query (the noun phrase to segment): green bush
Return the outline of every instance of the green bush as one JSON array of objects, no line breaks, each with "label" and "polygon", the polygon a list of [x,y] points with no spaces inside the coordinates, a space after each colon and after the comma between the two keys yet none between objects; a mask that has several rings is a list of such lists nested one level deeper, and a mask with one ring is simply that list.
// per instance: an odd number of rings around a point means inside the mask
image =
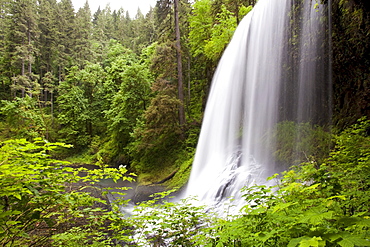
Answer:
[{"label": "green bush", "polygon": [[369,133],[370,121],[362,120],[357,124],[335,137],[336,146],[327,159],[321,163],[312,161],[301,164],[285,172],[277,185],[272,187],[262,186],[256,186],[244,189],[246,204],[240,215],[235,216],[233,220],[219,221],[216,232],[210,246],[310,246],[370,246],[370,215],[369,208],[370,194],[369,190],[370,160],[370,138]]},{"label": "green bush", "polygon": [[131,241],[140,246],[151,244],[167,244],[167,246],[231,246],[250,247],[285,246],[291,247],[330,246],[352,247],[357,246],[370,246],[370,214],[369,209],[370,193],[369,189],[370,161],[370,122],[362,119],[357,124],[334,137],[335,147],[330,153],[329,157],[319,162],[312,160],[298,165],[283,173],[279,178],[277,174],[269,179],[276,179],[276,185],[270,187],[257,185],[243,190],[246,204],[239,214],[216,218],[205,211],[205,207],[198,207],[185,201],[180,203],[167,203],[155,205],[151,203],[143,204],[136,208],[137,215],[132,218],[134,229]]},{"label": "green bush", "polygon": [[272,134],[273,138],[273,143],[269,144],[274,151],[273,155],[277,162],[282,164],[295,165],[304,162],[313,157],[318,161],[322,161],[323,159],[327,158],[332,146],[332,139],[330,131],[325,130],[325,128],[320,126],[313,126],[309,123],[297,123],[290,121],[285,121],[277,124]]},{"label": "green bush", "polygon": [[23,138],[32,139],[38,137],[45,137],[48,133],[48,127],[46,124],[46,120],[51,117],[43,113],[40,109],[37,101],[33,98],[27,96],[23,98],[17,98],[13,101],[1,100],[0,112],[2,119],[2,128],[1,132],[2,139],[15,138]]},{"label": "green bush", "polygon": [[6,141],[1,143],[0,154],[0,245],[5,246],[29,246],[34,245],[41,246],[50,245],[51,236],[61,233],[79,223],[86,229],[97,230],[100,226],[109,222],[111,213],[106,206],[102,209],[99,205],[104,206],[107,202],[101,195],[109,192],[103,191],[94,196],[93,192],[97,190],[93,185],[102,179],[111,178],[115,181],[119,179],[132,179],[124,176],[127,170],[123,167],[116,169],[101,166],[101,169],[90,170],[70,167],[68,162],[52,159],[50,154],[57,148],[70,146],[60,143],[49,143],[40,139],[30,142],[23,139]]},{"label": "green bush", "polygon": [[[256,185],[243,190],[246,204],[239,214],[216,217],[203,206],[196,206],[189,198],[178,203],[162,201],[171,191],[158,194],[154,199],[134,207],[132,217],[123,217],[119,207],[126,201],[113,203],[110,211],[91,207],[95,203],[104,201],[80,190],[71,190],[66,193],[68,184],[80,181],[93,183],[109,176],[119,180],[126,169],[118,171],[105,168],[101,171],[90,172],[86,177],[77,176],[81,170],[66,167],[67,163],[52,159],[46,154],[62,144],[49,144],[39,140],[32,143],[23,140],[5,141],[0,149],[1,165],[0,182],[3,189],[0,193],[2,213],[0,215],[0,241],[3,246],[41,244],[50,240],[54,246],[111,246],[117,243],[138,246],[264,246],[286,246],[290,247],[331,246],[349,247],[360,246],[370,246],[370,214],[369,210],[370,190],[370,135],[370,121],[362,119],[355,125],[334,137],[335,147],[323,162],[309,161],[298,165],[283,173],[280,178],[276,175],[271,178],[276,180],[276,185],[270,187]],[[83,218],[86,223],[78,228],[68,225],[63,231],[55,232],[61,225]]]},{"label": "green bush", "polygon": [[153,195],[153,199],[146,202],[141,203],[134,208],[134,215],[128,219],[131,222],[132,228],[129,232],[128,240],[136,246],[198,246],[197,243],[206,236],[207,227],[214,219],[214,215],[205,212],[205,206],[197,206],[193,204],[194,202],[187,198],[176,203],[164,201],[164,198],[168,198],[169,194],[176,190],[172,190],[165,192]]},{"label": "green bush", "polygon": [[96,232],[91,229],[82,229],[79,227],[74,227],[63,233],[52,236],[53,242],[53,246],[64,247],[81,247],[85,246],[96,247],[100,247],[111,246],[111,241],[107,240],[105,234],[101,232]]}]

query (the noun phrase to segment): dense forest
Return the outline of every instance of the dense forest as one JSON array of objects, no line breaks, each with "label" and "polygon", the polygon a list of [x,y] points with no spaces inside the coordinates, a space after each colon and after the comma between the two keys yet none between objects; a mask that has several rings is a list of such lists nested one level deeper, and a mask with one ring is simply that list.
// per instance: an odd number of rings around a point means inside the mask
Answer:
[{"label": "dense forest", "polygon": [[[278,194],[268,193],[274,189],[264,187],[250,188],[246,193],[246,201],[261,201],[260,206],[247,208],[245,217],[216,220],[201,209],[185,202],[179,206],[169,203],[154,206],[154,200],[141,205],[141,215],[124,221],[115,210],[100,211],[90,208],[90,204],[103,204],[102,200],[81,192],[65,196],[63,182],[75,183],[81,180],[94,182],[99,179],[109,177],[131,180],[127,172],[136,173],[138,184],[151,184],[167,180],[164,184],[170,189],[184,186],[189,175],[212,77],[221,56],[239,22],[256,4],[256,0],[199,0],[192,3],[187,0],[158,0],[155,7],[144,15],[139,11],[133,18],[123,9],[111,11],[109,5],[92,13],[87,2],[83,8],[75,10],[70,0],[0,0],[0,95],[1,187],[5,189],[0,194],[0,245],[5,246],[51,246],[51,241],[56,246],[114,246],[119,243],[146,246],[129,238],[137,233],[137,240],[145,236],[156,246],[164,246],[164,238],[170,239],[170,246],[369,246],[369,166],[370,156],[369,137],[370,123],[365,119],[370,117],[370,3],[366,0],[332,0],[333,129],[336,134],[333,141],[335,147],[327,157],[319,157],[321,163],[311,162],[285,174]],[[101,173],[86,170],[90,175],[85,179],[68,167],[68,162],[84,164],[107,164]],[[145,229],[148,220],[153,222],[162,216],[168,219],[167,225],[163,222],[150,230],[156,234],[131,232],[135,228]],[[69,222],[83,217],[85,228],[72,228]],[[149,207],[159,207],[158,211],[144,211]],[[287,210],[295,211],[293,215],[287,216]],[[324,175],[329,173],[331,177],[329,182]],[[321,206],[313,211],[312,204]],[[168,231],[169,225],[178,232]],[[56,164],[67,168],[56,169]],[[337,194],[344,189],[345,195]],[[58,237],[50,240],[56,232]],[[18,175],[11,174],[12,168]]]},{"label": "dense forest", "polygon": [[176,169],[176,160],[184,161],[190,158],[195,147],[211,78],[217,62],[241,18],[250,11],[253,1],[236,2],[200,1],[191,6],[188,1],[160,1],[145,16],[139,11],[133,19],[123,9],[111,11],[109,6],[92,14],[87,3],[83,8],[74,11],[71,1],[1,1],[1,139],[18,138],[30,139],[40,137],[47,140],[68,143],[74,146],[64,156],[79,154],[94,160],[102,159],[106,163],[114,165],[128,165],[139,174],[167,169],[169,174]]}]

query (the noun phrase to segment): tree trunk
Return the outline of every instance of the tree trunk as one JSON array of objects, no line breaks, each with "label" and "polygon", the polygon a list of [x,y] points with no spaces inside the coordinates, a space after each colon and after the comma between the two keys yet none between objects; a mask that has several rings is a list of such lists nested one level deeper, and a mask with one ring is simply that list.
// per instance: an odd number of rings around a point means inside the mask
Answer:
[{"label": "tree trunk", "polygon": [[178,0],[174,0],[175,23],[176,44],[177,61],[178,79],[178,97],[181,102],[180,106],[179,107],[179,123],[181,126],[185,124],[185,120],[184,101],[183,83],[182,66],[182,61],[181,48],[180,37],[179,16],[179,12],[178,8],[179,6],[179,2]]},{"label": "tree trunk", "polygon": [[32,73],[32,66],[31,57],[32,51],[30,49],[32,41],[31,38],[30,24],[28,22],[28,47],[27,51],[28,65],[28,70],[29,84],[29,95],[31,98],[33,97],[32,92]]},{"label": "tree trunk", "polygon": [[237,23],[238,26],[240,22],[239,15],[239,1],[235,1],[235,12]]},{"label": "tree trunk", "polygon": [[53,90],[51,93],[51,100],[50,98],[51,104],[51,118],[52,122],[51,123],[53,127],[54,124],[54,115],[53,117],[54,111],[53,98],[54,94],[53,96]]},{"label": "tree trunk", "polygon": [[[25,74],[25,63],[23,58],[22,60],[22,64],[21,72],[22,78]],[[22,98],[26,97],[25,96],[25,85],[21,85],[21,88]]]}]

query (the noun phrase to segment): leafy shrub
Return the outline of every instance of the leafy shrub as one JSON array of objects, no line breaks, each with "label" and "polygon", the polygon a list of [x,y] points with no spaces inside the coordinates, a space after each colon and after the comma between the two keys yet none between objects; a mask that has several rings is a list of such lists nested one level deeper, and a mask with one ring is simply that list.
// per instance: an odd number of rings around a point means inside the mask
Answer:
[{"label": "leafy shrub", "polygon": [[1,104],[0,113],[3,118],[3,128],[2,135],[6,138],[12,137],[21,138],[19,137],[32,139],[38,137],[45,137],[47,131],[47,127],[45,121],[45,117],[37,104],[36,100],[28,96],[22,98],[17,98],[13,101],[1,100]]},{"label": "leafy shrub", "polygon": [[321,161],[325,158],[327,158],[332,146],[331,133],[320,126],[313,126],[309,123],[297,123],[290,121],[285,121],[277,124],[277,125],[273,132],[273,140],[274,142],[271,146],[274,151],[274,156],[277,162],[290,165],[295,165],[306,161],[310,158],[315,157],[316,160]]},{"label": "leafy shrub", "polygon": [[91,186],[102,179],[111,178],[115,181],[119,179],[132,179],[124,176],[127,170],[123,167],[116,169],[101,166],[101,169],[91,170],[69,167],[69,163],[51,158],[50,153],[57,148],[70,146],[60,143],[48,143],[40,139],[30,142],[23,139],[2,142],[0,149],[0,228],[0,246],[13,246],[48,245],[51,236],[64,231],[63,229],[72,227],[78,221],[85,227],[92,230],[97,229],[108,220],[110,211],[97,206],[106,204],[106,200],[99,196],[93,196],[91,192],[97,189]]},{"label": "leafy shrub", "polygon": [[[139,246],[284,246],[292,247],[329,246],[353,247],[358,246],[370,246],[369,178],[370,170],[370,122],[364,119],[334,138],[336,144],[329,157],[321,162],[309,161],[298,165],[283,173],[279,179],[277,174],[271,178],[278,181],[276,185],[271,187],[257,185],[243,190],[246,204],[239,214],[216,217],[203,206],[198,206],[188,199],[178,203],[162,201],[171,191],[157,194],[154,199],[140,204],[134,207],[132,216],[124,218],[119,207],[126,201],[113,203],[111,211],[90,208],[92,203],[101,201],[101,199],[92,197],[87,193],[75,190],[65,194],[66,184],[80,180],[95,182],[108,175],[118,179],[123,176],[105,168],[103,173],[96,171],[83,178],[78,176],[79,171],[64,167],[65,163],[51,159],[45,154],[61,144],[46,144],[39,140],[34,143],[18,140],[4,143],[0,150],[2,160],[0,178],[2,189],[1,193],[0,240],[2,245],[23,245],[40,243],[52,235],[56,246],[94,246],[113,245],[114,241],[120,244]],[[55,234],[52,229],[77,218],[86,219],[86,225],[82,228],[75,228]],[[46,235],[35,234],[36,229],[47,229]]]},{"label": "leafy shrub", "polygon": [[196,243],[207,236],[205,230],[210,225],[214,218],[213,218],[212,214],[206,213],[204,206],[197,206],[193,204],[195,202],[188,199],[182,200],[176,203],[162,200],[175,190],[155,194],[153,200],[141,203],[133,209],[134,215],[128,219],[133,227],[129,239],[135,246],[197,246]]},{"label": "leafy shrub", "polygon": [[132,135],[136,140],[129,145],[129,151],[133,158],[133,166],[137,171],[144,172],[150,171],[154,169],[160,170],[174,163],[177,153],[182,144],[182,139],[183,131],[178,122],[178,105],[182,103],[177,99],[175,87],[173,87],[168,81],[162,80],[152,85],[152,90],[157,94],[152,98],[150,106],[146,110],[144,114],[144,121],[137,124],[137,126]]},{"label": "leafy shrub", "polygon": [[93,231],[90,229],[82,229],[79,227],[74,227],[63,233],[55,235],[52,237],[53,241],[53,246],[68,247],[77,247],[75,246],[81,247],[85,246],[98,247],[103,247],[111,245],[110,241],[106,239],[105,234],[101,232],[97,232]]},{"label": "leafy shrub", "polygon": [[244,189],[246,205],[240,215],[229,221],[220,221],[216,227],[216,233],[211,246],[324,246],[370,246],[370,219],[369,206],[370,194],[369,189],[370,149],[368,132],[370,125],[370,121],[362,121],[335,137],[336,147],[322,164],[312,161],[301,164],[288,171],[284,172],[279,184],[273,187],[257,186]]},{"label": "leafy shrub", "polygon": [[358,246],[370,246],[370,217],[369,206],[370,194],[369,189],[370,159],[370,121],[362,120],[357,124],[338,135],[334,139],[336,144],[329,157],[321,162],[309,161],[298,165],[285,172],[279,179],[277,174],[269,179],[277,179],[277,185],[270,187],[257,185],[243,190],[246,204],[239,214],[216,218],[206,211],[205,207],[198,207],[185,201],[181,203],[173,203],[155,204],[151,202],[143,204],[134,210],[138,213],[131,219],[134,233],[131,241],[140,246],[147,246],[151,244],[159,246],[238,246],[242,247],[253,246],[286,246],[290,247],[331,246],[351,247]]}]

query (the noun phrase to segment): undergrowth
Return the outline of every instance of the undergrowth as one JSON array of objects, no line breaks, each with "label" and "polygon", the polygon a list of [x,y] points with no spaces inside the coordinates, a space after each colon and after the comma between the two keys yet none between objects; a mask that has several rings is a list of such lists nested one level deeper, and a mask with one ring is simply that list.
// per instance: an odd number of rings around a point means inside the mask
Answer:
[{"label": "undergrowth", "polygon": [[[335,147],[330,153],[329,157],[320,162],[313,160],[300,164],[283,173],[275,186],[270,187],[257,185],[243,190],[246,205],[238,215],[229,215],[225,217],[218,217],[206,212],[204,207],[197,207],[185,200],[179,203],[166,202],[162,204],[142,204],[136,210],[134,233],[136,243],[140,246],[234,246],[246,247],[287,246],[291,247],[330,246],[352,247],[357,246],[370,246],[370,214],[369,210],[370,190],[370,121],[362,119],[356,124],[334,137]],[[186,226],[189,230],[185,232],[180,226]],[[269,179],[277,179],[277,174]]]},{"label": "undergrowth", "polygon": [[[61,193],[67,188],[60,183],[67,180],[72,182],[82,179],[93,183],[102,177],[106,171],[116,179],[122,178],[122,173],[106,168],[96,174],[91,173],[86,178],[76,177],[78,172],[71,168],[65,169],[61,162],[47,158],[46,151],[50,148],[62,144],[45,144],[39,140],[33,144],[25,141],[5,142],[0,151],[3,158],[1,165],[1,189],[0,240],[3,246],[16,246],[22,244],[35,243],[36,236],[45,238],[36,240],[41,243],[50,242],[57,246],[116,246],[117,244],[125,246],[200,246],[217,247],[221,246],[264,247],[286,246],[290,247],[331,246],[349,247],[360,246],[370,246],[370,125],[370,121],[363,119],[356,124],[334,137],[335,146],[330,153],[329,157],[320,161],[311,160],[300,164],[281,174],[269,178],[278,180],[277,185],[270,187],[258,185],[243,189],[245,205],[237,215],[226,215],[226,217],[216,217],[205,206],[197,206],[188,198],[178,202],[165,199],[171,191],[157,194],[153,199],[134,206],[132,215],[125,215],[120,211],[121,201],[113,202],[109,211],[91,208],[89,202],[103,202],[80,191],[71,191],[65,194]],[[85,218],[89,223],[82,228],[70,228],[63,232],[53,232],[52,228],[68,219],[72,220],[79,217]],[[51,226],[47,236],[34,235],[33,230],[39,226]],[[180,169],[186,169],[189,161],[185,159]],[[48,178],[53,175],[54,181]],[[24,175],[22,180],[18,174]]]}]

